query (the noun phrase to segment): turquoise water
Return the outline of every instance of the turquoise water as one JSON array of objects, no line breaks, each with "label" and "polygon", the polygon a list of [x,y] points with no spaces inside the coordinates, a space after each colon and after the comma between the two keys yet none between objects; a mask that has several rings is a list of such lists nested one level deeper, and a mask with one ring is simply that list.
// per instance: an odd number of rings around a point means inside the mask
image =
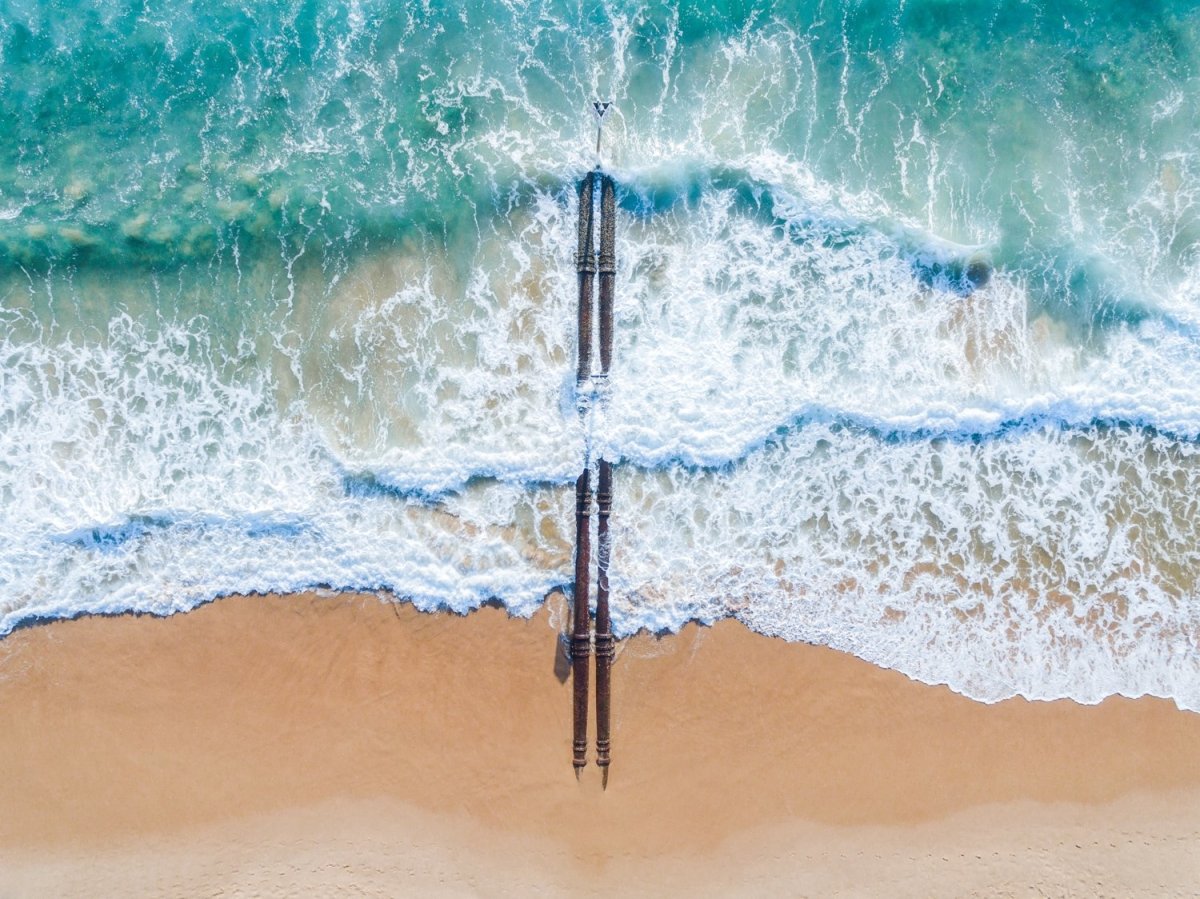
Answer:
[{"label": "turquoise water", "polygon": [[[231,591],[385,587],[423,608],[471,609],[493,596],[521,615],[571,580],[572,482],[589,450],[618,460],[613,576],[615,625],[621,634],[734,615],[763,632],[828,644],[981,699],[1154,693],[1200,709],[1200,455],[1200,14],[1189,4],[1044,3],[542,4],[0,3],[0,633],[30,619],[96,611],[178,611]],[[596,162],[591,98],[615,100],[600,161],[619,181],[617,340],[609,406],[581,421],[574,386],[574,182]]]}]

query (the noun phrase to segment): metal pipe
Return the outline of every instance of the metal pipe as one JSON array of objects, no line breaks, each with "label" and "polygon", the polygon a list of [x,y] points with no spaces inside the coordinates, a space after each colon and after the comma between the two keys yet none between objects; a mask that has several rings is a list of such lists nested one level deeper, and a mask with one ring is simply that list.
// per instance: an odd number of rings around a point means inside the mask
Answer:
[{"label": "metal pipe", "polygon": [[577,383],[582,383],[590,377],[591,369],[593,284],[596,263],[593,240],[593,214],[595,173],[590,171],[580,183],[579,192],[578,243],[576,258],[576,265],[578,276],[578,358]]},{"label": "metal pipe", "polygon": [[[610,763],[611,670],[614,653],[614,639],[611,631],[608,572],[611,547],[608,525],[612,502],[612,464],[602,458],[599,462],[598,492],[598,525],[597,542],[598,566],[595,650],[596,657],[597,761],[607,782],[607,770]],[[599,278],[600,375],[607,378],[611,362],[613,330],[613,298],[615,278],[615,186],[611,177],[605,174],[601,180]]]},{"label": "metal pipe", "polygon": [[590,473],[586,468],[576,482],[576,546],[574,600],[574,624],[571,646],[574,698],[573,765],[577,772],[586,765],[588,701],[588,673],[590,649],[589,575],[590,563]]},{"label": "metal pipe", "polygon": [[602,376],[607,376],[611,362],[613,331],[613,297],[616,267],[615,260],[615,186],[611,176],[603,175],[601,182],[600,250],[599,255],[599,312],[600,372]]},{"label": "metal pipe", "polygon": [[[590,620],[589,597],[590,575],[590,461],[585,458],[585,466],[576,483],[576,542],[574,604],[574,624],[571,642],[574,699],[573,764],[577,773],[586,765],[587,748],[588,688],[590,645]],[[578,242],[576,260],[578,279],[578,359],[577,384],[581,385],[590,378],[592,337],[592,297],[596,266],[593,238],[595,172],[589,172],[579,184]]]},{"label": "metal pipe", "polygon": [[595,647],[596,661],[597,765],[603,770],[606,780],[610,757],[611,668],[615,650],[609,613],[609,594],[608,571],[610,548],[608,526],[612,500],[612,464],[605,460],[600,460],[597,497],[598,503],[598,569]]}]

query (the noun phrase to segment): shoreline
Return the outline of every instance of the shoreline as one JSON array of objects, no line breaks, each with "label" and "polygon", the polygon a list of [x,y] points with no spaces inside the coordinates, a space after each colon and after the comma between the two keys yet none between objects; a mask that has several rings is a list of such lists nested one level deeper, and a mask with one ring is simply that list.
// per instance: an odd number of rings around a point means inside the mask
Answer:
[{"label": "shoreline", "polygon": [[561,595],[528,620],[488,606],[470,614],[425,613],[360,594],[227,597],[174,617],[87,617],[21,629],[0,641],[0,703],[8,721],[0,743],[0,864],[22,897],[106,888],[153,896],[166,871],[183,876],[191,891],[243,884],[257,871],[274,871],[280,893],[321,888],[317,872],[348,858],[354,887],[375,882],[362,871],[416,872],[409,884],[450,893],[515,891],[547,883],[555,893],[589,893],[637,878],[668,891],[754,889],[748,885],[900,895],[993,889],[1095,889],[1093,875],[1111,892],[1184,893],[1200,876],[1191,848],[1200,831],[1200,716],[1163,699],[1114,697],[1096,706],[1017,699],[986,705],[830,649],[764,637],[731,620],[662,637],[639,635],[620,642],[614,670],[613,764],[607,792],[594,763],[594,720],[588,766],[577,783],[570,766],[570,697],[556,624],[566,619]]}]

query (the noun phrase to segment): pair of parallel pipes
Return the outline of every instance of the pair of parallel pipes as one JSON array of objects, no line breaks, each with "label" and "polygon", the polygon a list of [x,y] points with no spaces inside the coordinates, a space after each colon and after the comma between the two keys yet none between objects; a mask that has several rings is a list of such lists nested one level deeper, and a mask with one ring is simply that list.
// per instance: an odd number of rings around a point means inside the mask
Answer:
[{"label": "pair of parallel pipes", "polygon": [[[615,186],[611,177],[594,170],[588,173],[579,185],[579,225],[576,264],[578,276],[578,352],[577,391],[591,380],[593,282],[599,273],[599,320],[600,380],[608,377],[611,358],[613,328],[613,293],[615,278]],[[591,459],[590,454],[576,483],[576,555],[575,559],[574,622],[571,644],[574,697],[573,764],[577,775],[586,764],[589,656],[591,651],[590,618]],[[608,572],[610,549],[608,526],[612,499],[612,464],[602,458],[598,461],[597,508],[597,576],[595,625],[597,761],[606,781],[610,760],[611,668],[615,649],[610,620]],[[600,244],[598,264],[593,242],[594,196],[597,179],[600,186]]]}]

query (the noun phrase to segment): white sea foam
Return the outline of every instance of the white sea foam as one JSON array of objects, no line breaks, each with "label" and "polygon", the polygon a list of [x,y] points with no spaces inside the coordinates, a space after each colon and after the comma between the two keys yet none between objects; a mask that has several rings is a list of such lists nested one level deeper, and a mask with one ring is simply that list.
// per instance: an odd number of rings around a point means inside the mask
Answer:
[{"label": "white sea foam", "polygon": [[315,417],[345,467],[403,491],[436,495],[457,489],[478,476],[525,482],[567,482],[579,472],[585,446],[577,417],[563,412],[571,406],[575,274],[566,257],[575,226],[561,198],[539,192],[527,207],[482,222],[476,245],[463,252],[470,258],[452,259],[436,247],[418,244],[363,260],[331,286],[318,277],[299,289],[315,295],[305,304],[320,310],[314,322],[307,313],[283,324],[298,331],[291,340],[280,340],[283,406],[298,405]]},{"label": "white sea foam", "polygon": [[[728,191],[711,190],[694,205],[639,224],[623,219],[617,356],[609,412],[594,423],[593,451],[637,462],[619,470],[613,581],[615,625],[621,634],[734,615],[763,632],[821,642],[984,699],[1154,693],[1198,709],[1195,485],[1194,392],[1179,376],[1195,363],[1191,336],[1156,318],[1115,328],[1100,352],[1072,346],[1052,319],[1027,322],[1020,279],[1003,274],[968,296],[923,280],[892,235],[815,216],[793,233],[732,205]],[[570,577],[569,490],[585,444],[570,389],[570,201],[542,194],[522,230],[482,244],[497,276],[490,284],[438,275],[436,256],[394,257],[343,277],[328,295],[329,337],[308,344],[277,340],[295,385],[221,364],[202,330],[166,327],[155,333],[121,317],[102,342],[8,340],[4,352],[0,439],[4,495],[1,629],[31,617],[128,610],[172,612],[224,593],[324,586],[390,589],[426,608],[469,609],[494,596],[522,615]],[[439,332],[447,290],[465,292],[463,323]]]},{"label": "white sea foam", "polygon": [[[1079,428],[1100,420],[1146,424],[1191,440],[1200,432],[1200,357],[1194,332],[1160,316],[1114,326],[1089,346],[1070,341],[1065,325],[1043,313],[1030,322],[1023,272],[996,271],[987,285],[970,291],[944,275],[928,276],[924,255],[947,256],[945,245],[912,246],[913,240],[830,215],[827,201],[812,208],[790,198],[765,210],[740,209],[735,188],[704,192],[694,207],[644,221],[627,222],[623,228],[618,339],[611,414],[603,431],[603,452],[649,466],[674,459],[695,465],[719,465],[741,458],[782,428],[809,421],[833,421],[889,435],[991,435],[1014,425],[1044,422]],[[758,184],[762,192],[786,196],[787,185]]]},{"label": "white sea foam", "polygon": [[[537,27],[507,35],[499,58],[469,33],[414,74],[403,54],[422,37],[414,18],[375,48],[370,10],[354,8],[346,32],[323,44],[330,79],[308,91],[279,90],[270,60],[243,60],[225,114],[250,121],[264,98],[288,97],[283,133],[252,138],[266,147],[236,189],[281,172],[313,171],[305,202],[255,194],[260,232],[279,226],[281,255],[256,271],[234,241],[175,296],[170,276],[56,271],[4,295],[0,326],[0,635],[30,617],[130,610],[170,613],[228,592],[386,587],[426,608],[470,609],[495,596],[520,615],[571,578],[571,482],[588,452],[618,460],[612,590],[619,633],[734,615],[763,632],[828,644],[980,699],[1156,693],[1200,711],[1200,605],[1195,502],[1200,431],[1200,268],[1193,250],[1198,171],[1187,96],[1165,86],[1152,115],[1155,147],[1080,139],[1091,123],[1035,96],[995,129],[952,99],[992,85],[914,58],[902,42],[867,53],[772,19],[738,31],[681,40],[678,15],[643,30],[648,10],[603,9],[609,27],[584,29],[548,9]],[[607,403],[581,425],[574,390],[575,207],[570,183],[593,164],[593,121],[580,113],[593,95],[616,99],[603,154],[621,186],[615,363]],[[148,162],[143,178],[186,204],[207,190],[188,169],[225,172],[246,134],[219,132],[215,106],[183,178],[174,149]],[[159,228],[121,208],[121,241],[155,241],[191,260],[178,221]],[[359,208],[415,235],[395,243],[357,236]],[[406,221],[410,201],[423,197],[450,220],[443,232]],[[35,249],[56,238],[40,220],[9,236]],[[193,43],[186,23],[162,22],[168,54]],[[972,258],[995,265],[986,286],[963,279]],[[242,208],[222,195],[213,207],[233,230]],[[416,111],[397,101],[396,84],[413,81]],[[925,107],[892,88],[923,83]]]},{"label": "white sea foam", "polygon": [[[594,422],[593,451],[637,463],[619,470],[613,580],[615,624],[621,634],[734,615],[763,632],[824,643],[983,699],[1153,693],[1199,709],[1194,513],[1195,349],[1190,333],[1156,317],[1112,329],[1100,349],[1075,346],[1051,317],[1028,321],[1020,276],[1002,272],[972,294],[925,282],[905,238],[828,213],[739,207],[731,190],[714,188],[663,216],[622,218],[617,355],[609,411]],[[584,436],[572,404],[571,200],[541,193],[511,231],[481,238],[478,261],[496,277],[455,279],[429,251],[368,262],[323,290],[328,301],[311,342],[276,339],[285,381],[221,364],[202,329],[144,327],[118,317],[102,342],[10,340],[5,344],[0,435],[4,495],[1,629],[31,617],[128,610],[173,612],[228,592],[300,589],[311,585],[390,589],[426,608],[469,609],[494,596],[522,615],[570,576],[570,498],[565,488],[583,458]],[[459,292],[458,319],[446,319],[446,293]]]},{"label": "white sea foam", "polygon": [[1196,495],[1200,495],[1200,456],[1195,445],[1129,428],[1063,431],[1051,426],[992,440],[881,440],[858,431],[813,424],[731,468],[711,472],[675,466],[648,472],[623,470],[617,477],[613,586],[620,632],[677,627],[680,619],[714,620],[731,614],[764,633],[830,645],[931,683],[944,683],[979,700],[993,701],[1017,695],[1096,702],[1110,694],[1171,696],[1184,708],[1200,710],[1200,608],[1194,599],[1200,559]]},{"label": "white sea foam", "polygon": [[425,608],[446,607],[463,612],[499,595],[515,614],[529,614],[560,578],[558,562],[530,540],[513,540],[510,523],[524,504],[554,519],[567,514],[546,491],[530,490],[500,503],[486,485],[463,493],[448,511],[418,503],[403,503],[348,477],[310,417],[280,414],[264,381],[229,382],[206,357],[203,335],[170,330],[152,339],[126,318],[115,322],[106,347],[69,344],[4,346],[0,395],[0,536],[6,548],[0,559],[0,634],[27,618],[132,610],[169,614],[226,593],[296,590],[316,585],[389,589]]}]

